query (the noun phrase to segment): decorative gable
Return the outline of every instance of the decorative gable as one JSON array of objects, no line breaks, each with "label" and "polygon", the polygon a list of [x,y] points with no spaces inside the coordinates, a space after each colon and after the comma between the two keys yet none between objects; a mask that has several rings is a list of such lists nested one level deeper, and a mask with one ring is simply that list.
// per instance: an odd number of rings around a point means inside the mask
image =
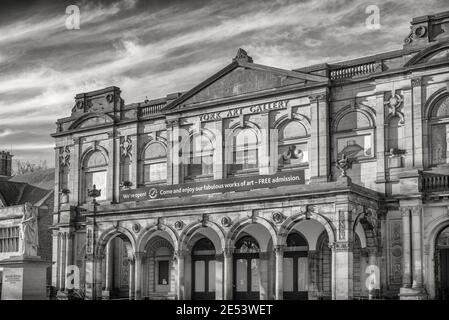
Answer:
[{"label": "decorative gable", "polygon": [[292,85],[304,85],[316,82],[326,83],[330,80],[327,77],[295,71],[292,71],[270,67],[253,63],[253,59],[243,49],[239,49],[232,63],[192,89],[165,107],[164,110],[178,109],[184,106],[192,105],[208,101],[212,101],[264,91],[265,90],[276,89]]}]

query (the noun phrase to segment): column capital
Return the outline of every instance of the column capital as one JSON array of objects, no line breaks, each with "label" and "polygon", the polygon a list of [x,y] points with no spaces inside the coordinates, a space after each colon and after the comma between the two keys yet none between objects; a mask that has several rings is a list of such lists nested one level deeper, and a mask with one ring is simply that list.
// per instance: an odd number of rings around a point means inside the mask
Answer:
[{"label": "column capital", "polygon": [[276,245],[274,248],[274,252],[277,253],[283,253],[286,246],[284,245]]},{"label": "column capital", "polygon": [[411,208],[406,207],[402,207],[398,210],[400,210],[401,215],[403,218],[406,217],[410,217],[410,212]]},{"label": "column capital", "polygon": [[353,243],[349,241],[344,241],[346,242],[339,242],[329,243],[329,248],[330,248],[335,251],[352,251],[353,249]]},{"label": "column capital", "polygon": [[415,77],[411,79],[411,84],[412,88],[420,86],[422,86],[422,77]]},{"label": "column capital", "polygon": [[135,252],[134,255],[135,259],[142,260],[144,258],[145,254],[145,252]]},{"label": "column capital", "polygon": [[422,206],[415,206],[417,207],[413,207],[411,210],[412,216],[421,216],[422,214],[423,209]]},{"label": "column capital", "polygon": [[165,123],[167,127],[167,128],[177,126],[179,126],[179,119],[175,118],[177,119],[167,119],[166,118]]},{"label": "column capital", "polygon": [[317,102],[323,102],[327,101],[328,96],[328,92],[321,92],[323,93],[319,93],[311,94],[308,96],[310,103]]},{"label": "column capital", "polygon": [[230,256],[231,258],[234,252],[234,248],[228,247],[224,248],[223,249],[223,254],[224,256],[229,258]]},{"label": "column capital", "polygon": [[173,254],[174,254],[174,259],[176,260],[182,258],[184,258],[187,253],[187,251],[185,250],[181,250],[177,249],[179,250],[175,250]]}]

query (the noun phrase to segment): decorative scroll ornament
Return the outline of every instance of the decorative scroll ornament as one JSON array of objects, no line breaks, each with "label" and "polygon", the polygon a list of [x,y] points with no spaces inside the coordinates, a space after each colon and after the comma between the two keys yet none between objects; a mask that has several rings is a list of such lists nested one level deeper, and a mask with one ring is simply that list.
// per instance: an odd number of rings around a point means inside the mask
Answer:
[{"label": "decorative scroll ornament", "polygon": [[341,174],[340,176],[342,177],[346,177],[347,175],[347,170],[351,168],[352,166],[352,159],[348,158],[346,154],[344,153],[343,152],[341,159],[337,160],[336,165],[339,170],[340,170]]},{"label": "decorative scroll ornament", "polygon": [[343,211],[339,211],[339,217],[338,215],[339,223],[338,221],[339,231],[339,240],[344,240],[346,235],[345,217],[345,213]]},{"label": "decorative scroll ornament", "polygon": [[127,156],[131,155],[132,143],[131,139],[130,138],[126,136],[120,146],[121,148],[121,152],[123,156]]},{"label": "decorative scroll ornament", "polygon": [[179,220],[175,222],[174,225],[175,229],[178,230],[182,230],[184,226],[184,225],[183,221]]},{"label": "decorative scroll ornament", "polygon": [[232,224],[232,219],[226,216],[221,219],[221,224],[225,227],[230,227]]},{"label": "decorative scroll ornament", "polygon": [[427,33],[427,28],[424,26],[419,26],[417,27],[411,27],[411,30],[408,36],[404,39],[404,43],[406,44],[410,44],[414,39],[423,38]]},{"label": "decorative scroll ornament", "polygon": [[114,97],[113,94],[108,94],[106,97],[107,102],[112,103],[114,101]]},{"label": "decorative scroll ornament", "polygon": [[70,150],[68,146],[66,146],[61,148],[59,156],[60,160],[61,167],[62,166],[69,166],[70,164]]},{"label": "decorative scroll ornament", "polygon": [[402,96],[396,93],[392,93],[391,97],[386,101],[385,100],[384,105],[388,106],[389,111],[389,115],[393,117],[397,115],[400,119],[399,125],[400,124],[404,124],[404,117],[403,113],[399,111],[400,108],[403,102],[403,100]]},{"label": "decorative scroll ornament", "polygon": [[283,222],[285,220],[285,216],[280,212],[276,212],[272,214],[272,220],[276,223],[278,224]]},{"label": "decorative scroll ornament", "polygon": [[132,227],[132,229],[135,233],[139,233],[141,229],[141,227],[139,223],[134,223]]}]

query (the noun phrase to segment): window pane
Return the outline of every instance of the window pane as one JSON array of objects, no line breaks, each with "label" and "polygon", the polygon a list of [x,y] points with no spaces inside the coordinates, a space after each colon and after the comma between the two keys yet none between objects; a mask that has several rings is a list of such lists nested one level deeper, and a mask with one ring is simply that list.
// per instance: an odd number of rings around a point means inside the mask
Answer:
[{"label": "window pane", "polygon": [[148,164],[144,165],[144,181],[145,183],[149,182],[153,182],[157,181],[166,180],[167,168],[166,162],[164,162],[160,163]]},{"label": "window pane", "polygon": [[106,182],[107,172],[105,171],[99,171],[97,172],[90,172],[86,173],[85,178],[86,198],[90,198],[88,196],[88,190],[93,188],[93,185],[95,185],[97,190],[101,190],[101,195],[95,199],[100,200],[106,200],[106,186],[107,186]]},{"label": "window pane", "polygon": [[293,258],[284,258],[283,273],[283,277],[284,275],[283,281],[284,291],[291,292],[293,291]]},{"label": "window pane", "polygon": [[169,261],[165,260],[158,262],[158,284],[161,285],[168,285],[169,277],[168,279],[169,271]]},{"label": "window pane", "polygon": [[259,292],[260,282],[259,266],[260,260],[258,259],[252,259],[251,262],[251,291],[255,292]]},{"label": "window pane", "polygon": [[449,129],[449,125],[433,125],[432,128],[432,164],[436,165],[439,164],[446,164],[448,161],[448,153],[447,155],[448,147],[448,143],[447,136]]},{"label": "window pane", "polygon": [[195,274],[194,272],[195,278],[195,292],[204,292],[205,290],[205,261],[203,260],[198,260],[200,261],[195,261]]},{"label": "window pane", "polygon": [[153,143],[147,147],[145,151],[145,159],[152,159],[165,158],[166,156],[166,151],[163,145],[159,143]]},{"label": "window pane", "polygon": [[298,291],[308,291],[308,258],[306,257],[302,257],[298,259]]},{"label": "window pane", "polygon": [[239,292],[247,292],[247,260],[245,259],[238,259],[236,262],[236,290]]},{"label": "window pane", "polygon": [[209,276],[208,280],[209,282],[208,286],[209,284],[208,290],[209,288],[209,292],[215,292],[215,283],[216,279],[215,268],[215,260],[209,260]]}]

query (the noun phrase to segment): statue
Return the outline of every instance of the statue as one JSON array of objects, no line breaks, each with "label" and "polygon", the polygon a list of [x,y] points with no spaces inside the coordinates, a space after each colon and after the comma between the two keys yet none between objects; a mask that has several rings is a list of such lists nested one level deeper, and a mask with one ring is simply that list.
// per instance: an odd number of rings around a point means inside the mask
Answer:
[{"label": "statue", "polygon": [[341,177],[346,177],[348,168],[351,168],[352,161],[349,159],[345,153],[343,153],[341,159],[337,160],[336,166],[341,172]]},{"label": "statue", "polygon": [[39,241],[38,240],[38,230],[37,217],[34,210],[30,203],[26,203],[24,207],[24,212],[20,226],[20,236],[22,243],[22,254],[25,256],[37,256],[37,250]]}]

